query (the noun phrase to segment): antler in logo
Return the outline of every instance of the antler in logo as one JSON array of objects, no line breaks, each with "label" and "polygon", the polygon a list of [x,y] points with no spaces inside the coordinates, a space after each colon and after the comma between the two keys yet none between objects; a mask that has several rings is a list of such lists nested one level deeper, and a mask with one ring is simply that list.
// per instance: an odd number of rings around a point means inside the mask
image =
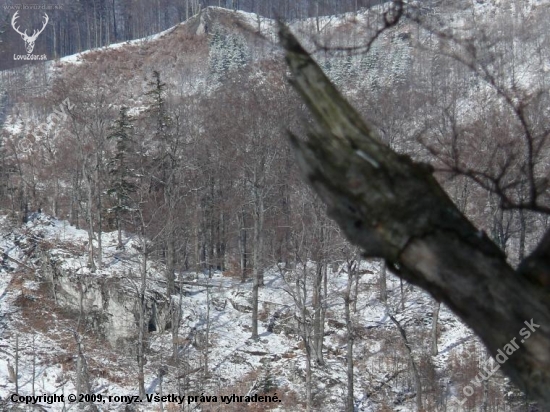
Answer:
[{"label": "antler in logo", "polygon": [[13,28],[17,33],[21,35],[21,36],[25,42],[25,47],[28,54],[32,53],[35,45],[35,41],[45,28],[49,20],[48,14],[44,13],[44,18],[43,27],[39,30],[34,30],[32,36],[27,35],[27,30],[22,33],[16,25],[16,21],[18,17],[18,11],[16,11],[12,18],[11,24]]}]

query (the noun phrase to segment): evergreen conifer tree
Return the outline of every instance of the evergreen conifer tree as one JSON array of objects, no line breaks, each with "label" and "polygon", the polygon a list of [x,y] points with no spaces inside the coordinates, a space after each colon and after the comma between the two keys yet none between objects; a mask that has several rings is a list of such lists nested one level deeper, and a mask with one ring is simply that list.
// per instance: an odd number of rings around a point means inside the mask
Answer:
[{"label": "evergreen conifer tree", "polygon": [[162,247],[166,265],[165,275],[167,282],[167,297],[172,296],[175,292],[175,270],[177,258],[176,253],[176,229],[177,223],[174,213],[176,206],[176,196],[177,184],[176,175],[178,168],[178,146],[180,141],[174,130],[174,125],[165,101],[166,85],[161,79],[159,71],[154,71],[152,80],[148,84],[151,88],[146,94],[150,100],[149,112],[155,125],[154,136],[157,147],[157,152],[154,156],[151,183],[151,187],[162,194],[164,199],[163,207],[166,213],[162,241]]},{"label": "evergreen conifer tree", "polygon": [[214,28],[209,44],[210,45],[209,58],[210,73],[218,80],[231,71],[239,69],[245,66],[250,58],[248,48],[245,40],[238,34],[228,34],[218,26]]},{"label": "evergreen conifer tree", "polygon": [[128,107],[122,107],[119,112],[119,116],[112,128],[112,133],[106,138],[116,140],[114,157],[109,162],[109,173],[111,177],[111,184],[107,193],[115,198],[115,205],[109,210],[115,214],[116,225],[118,233],[118,249],[123,249],[122,238],[122,216],[131,211],[131,199],[130,194],[136,190],[136,186],[132,181],[133,171],[130,165],[130,158],[133,142],[131,137],[133,126],[127,112]]}]

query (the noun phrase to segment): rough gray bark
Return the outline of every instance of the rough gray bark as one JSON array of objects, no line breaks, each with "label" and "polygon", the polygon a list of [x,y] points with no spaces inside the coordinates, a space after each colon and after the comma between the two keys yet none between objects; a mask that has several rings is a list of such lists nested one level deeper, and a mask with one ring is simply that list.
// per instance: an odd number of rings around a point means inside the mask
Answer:
[{"label": "rough gray bark", "polygon": [[432,318],[431,341],[431,352],[432,356],[436,356],[438,353],[438,344],[437,340],[438,338],[437,329],[439,316],[440,306],[441,303],[436,301],[434,307],[433,318]]},{"label": "rough gray bark", "polygon": [[254,209],[253,213],[254,225],[253,268],[253,280],[252,303],[252,339],[257,340],[258,338],[258,305],[259,287],[263,285],[263,255],[263,237],[264,215],[264,192],[258,187],[263,181],[263,177],[257,177],[255,172],[253,193],[254,197]]},{"label": "rough gray bark", "polygon": [[514,338],[531,321],[536,324],[535,330],[502,365],[503,370],[530,398],[550,407],[550,301],[548,297],[550,283],[550,232],[538,248],[516,271],[507,263],[505,254],[480,231],[476,229],[452,202],[433,176],[431,167],[414,162],[407,156],[397,154],[380,141],[373,131],[340,94],[286,27],[281,26],[280,37],[292,75],[293,84],[311,111],[315,121],[310,130],[307,142],[291,135],[291,140],[301,168],[308,181],[328,207],[328,213],[340,226],[350,241],[361,248],[365,256],[384,258],[393,271],[405,280],[421,287],[452,309],[482,339],[493,356]]},{"label": "rough gray bark", "polygon": [[354,372],[353,357],[354,333],[351,315],[350,306],[356,299],[357,295],[355,295],[355,299],[352,298],[352,285],[353,281],[356,276],[356,270],[359,264],[360,263],[353,259],[349,260],[347,265],[348,279],[344,297],[345,320],[346,326],[346,333],[347,337],[346,342],[347,383],[347,391],[345,412],[354,412]]},{"label": "rough gray bark", "polygon": [[380,267],[380,280],[379,287],[380,295],[380,299],[385,305],[387,302],[387,278],[386,265],[385,261],[382,261]]},{"label": "rough gray bark", "polygon": [[324,310],[322,306],[324,304],[322,291],[324,268],[325,264],[322,260],[321,261],[317,261],[316,270],[313,287],[313,300],[312,298],[314,316],[313,317],[313,337],[312,348],[315,355],[315,362],[319,365],[324,365],[323,351],[324,333]]}]

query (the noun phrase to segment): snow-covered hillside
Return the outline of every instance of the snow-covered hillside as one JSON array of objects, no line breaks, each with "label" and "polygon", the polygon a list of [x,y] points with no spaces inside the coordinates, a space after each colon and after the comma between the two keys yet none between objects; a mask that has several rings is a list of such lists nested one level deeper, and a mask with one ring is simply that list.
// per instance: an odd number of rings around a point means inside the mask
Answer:
[{"label": "snow-covered hillside", "polygon": [[[111,346],[101,335],[102,326],[79,317],[78,299],[60,306],[55,301],[63,291],[59,289],[55,292],[45,276],[46,266],[56,259],[61,260],[63,268],[74,276],[74,285],[91,284],[90,276],[112,280],[126,273],[139,272],[140,264],[133,236],[125,237],[126,251],[116,251],[116,233],[103,234],[105,267],[92,275],[87,267],[85,249],[87,232],[42,214],[34,214],[26,225],[19,230],[11,226],[7,217],[2,218],[2,249],[5,253],[1,272],[2,288],[0,303],[2,311],[0,341],[0,394],[5,410],[16,406],[8,400],[16,387],[9,369],[18,366],[19,395],[75,393],[77,352],[75,338],[80,339],[87,363],[93,393],[99,395],[136,395],[136,370],[132,339]],[[298,321],[300,315],[295,303],[294,279],[301,271],[273,268],[265,273],[265,285],[260,292],[261,318],[259,342],[250,340],[250,285],[219,273],[179,273],[181,295],[172,297],[172,303],[181,306],[183,320],[175,339],[171,330],[150,333],[146,380],[147,393],[160,392],[159,370],[163,370],[162,389],[164,394],[213,395],[249,395],[262,390],[265,385],[282,400],[281,405],[271,404],[268,409],[293,411],[303,402],[305,359]],[[403,343],[378,296],[379,263],[364,261],[359,269],[362,273],[357,307],[353,314],[356,330],[355,353],[356,365],[357,411],[375,411],[380,403],[391,405],[390,399],[402,399],[402,410],[408,410],[408,382],[395,378],[395,370],[407,366]],[[325,331],[325,364],[315,370],[314,390],[320,401],[317,410],[332,411],[341,409],[346,380],[344,348],[346,340],[343,297],[348,277],[343,264],[328,272],[327,327]],[[448,384],[451,392],[459,392],[445,371],[451,357],[469,356],[469,351],[481,349],[470,332],[444,308],[440,316],[439,354],[436,358],[435,382]],[[432,321],[432,305],[428,296],[417,289],[406,287],[402,300],[398,280],[392,276],[388,284],[390,310],[399,311],[398,319],[411,338]],[[151,261],[150,287],[163,280],[157,273],[159,265]],[[125,410],[125,405],[109,401],[99,404],[100,410]],[[59,411],[70,405],[38,403],[48,410]],[[182,364],[175,366],[172,357],[174,338]],[[120,285],[132,289],[135,279],[129,274]],[[244,410],[246,404],[235,404],[221,410]],[[141,410],[158,410],[160,404],[140,405]],[[413,345],[417,351],[425,342],[419,337]],[[202,405],[207,409],[214,407],[214,403]],[[87,299],[86,288],[82,296]]]},{"label": "snow-covered hillside", "polygon": [[[0,338],[0,410],[78,410],[67,398],[80,392],[92,396],[99,411],[292,411],[305,410],[309,393],[312,411],[339,411],[345,408],[349,363],[346,352],[353,342],[355,412],[416,411],[415,369],[420,376],[425,411],[526,410],[529,402],[499,372],[480,383],[489,359],[481,342],[443,305],[434,326],[437,304],[429,295],[388,273],[385,300],[381,262],[363,259],[355,268],[356,254],[309,189],[299,180],[296,164],[287,146],[287,130],[303,133],[304,106],[286,83],[283,57],[276,43],[277,23],[254,14],[209,7],[188,21],[156,35],[66,57],[42,66],[1,73],[0,84],[10,98],[2,115],[0,161]],[[442,163],[449,147],[466,148],[460,159],[470,168],[484,167],[494,147],[507,147],[514,156],[524,150],[509,143],[519,132],[508,105],[524,97],[527,109],[540,108],[528,120],[537,136],[547,132],[548,34],[544,31],[549,1],[411,2],[415,13],[381,34],[366,51],[365,44],[381,26],[387,4],[356,13],[288,22],[332,80],[371,122],[389,146],[414,158]],[[441,182],[455,202],[480,230],[485,230],[514,261],[531,249],[548,223],[543,217],[499,210],[497,200],[468,181],[444,175]],[[259,340],[252,339],[252,272],[257,261],[265,283],[259,290]],[[144,323],[144,382],[147,395],[169,396],[162,401],[138,402],[140,321]],[[175,293],[167,297],[169,242],[175,252]],[[66,402],[39,399],[36,406],[18,404],[19,396],[63,395]],[[124,142],[113,131],[125,107],[130,120],[119,128],[134,133]],[[278,396],[273,402],[220,397],[233,396]],[[312,350],[316,329],[322,336],[322,349]],[[117,198],[112,194],[127,182],[132,189]],[[536,165],[547,164],[543,144]],[[115,227],[122,221],[122,250]],[[346,295],[353,296],[347,323]],[[117,170],[112,166],[123,157],[127,161]],[[451,32],[457,43],[441,41]],[[471,53],[480,59],[469,67]]]}]

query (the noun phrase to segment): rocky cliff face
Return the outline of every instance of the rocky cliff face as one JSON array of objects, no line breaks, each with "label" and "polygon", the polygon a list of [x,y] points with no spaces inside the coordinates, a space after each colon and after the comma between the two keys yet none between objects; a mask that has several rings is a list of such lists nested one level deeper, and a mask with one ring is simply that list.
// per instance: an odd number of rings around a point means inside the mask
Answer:
[{"label": "rocky cliff face", "polygon": [[[140,305],[139,290],[139,276],[129,271],[125,273],[104,276],[92,273],[80,273],[72,269],[64,267],[60,258],[46,251],[42,253],[42,274],[51,285],[53,295],[57,304],[82,314],[87,323],[113,346],[120,346],[137,337],[138,330]],[[171,328],[171,314],[170,301],[160,292],[159,288],[151,287],[146,291],[145,302],[145,318],[149,332],[163,332]]]}]

